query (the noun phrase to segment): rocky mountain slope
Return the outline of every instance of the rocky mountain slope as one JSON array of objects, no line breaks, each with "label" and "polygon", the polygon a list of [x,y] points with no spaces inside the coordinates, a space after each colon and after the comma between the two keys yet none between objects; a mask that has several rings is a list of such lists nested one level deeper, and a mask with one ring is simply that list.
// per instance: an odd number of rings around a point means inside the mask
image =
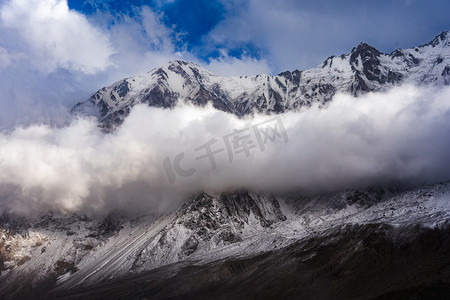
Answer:
[{"label": "rocky mountain slope", "polygon": [[280,209],[278,201],[272,196],[245,192],[219,194],[201,193],[193,197],[174,213],[159,217],[148,216],[136,219],[131,219],[115,214],[99,219],[93,219],[77,215],[59,215],[49,214],[33,222],[24,220],[18,223],[15,218],[4,217],[1,228],[0,259],[1,272],[0,281],[0,295],[19,293],[24,290],[24,281],[30,289],[38,288],[56,280],[64,286],[92,284],[99,281],[141,272],[188,258],[194,255],[204,255],[217,248],[240,242],[247,236],[260,232],[276,223],[287,220]]},{"label": "rocky mountain slope", "polygon": [[51,295],[58,299],[210,299],[343,299],[448,299],[449,291],[450,238],[448,224],[434,228],[415,226],[398,227],[382,224],[341,225],[317,235],[308,236],[286,247],[246,257],[233,257],[202,264],[188,265],[180,263],[162,267],[139,275],[135,277],[99,283],[93,286],[71,290],[60,290]]},{"label": "rocky mountain slope", "polygon": [[[47,298],[51,295],[63,298],[69,293],[76,293],[119,281],[132,282],[141,276],[158,276],[159,280],[174,277],[182,287],[178,287],[178,297],[198,289],[198,293],[210,284],[244,270],[246,280],[255,280],[256,273],[248,273],[247,264],[239,265],[238,261],[262,261],[265,269],[273,262],[275,268],[280,264],[289,263],[281,258],[277,264],[276,257],[289,253],[298,264],[303,265],[302,261],[313,263],[315,255],[321,257],[323,268],[327,268],[321,249],[329,249],[334,243],[346,245],[345,252],[337,246],[329,251],[336,251],[336,273],[341,259],[346,269],[352,255],[381,255],[378,251],[392,251],[401,256],[403,251],[409,252],[408,244],[417,239],[421,242],[420,232],[426,232],[437,239],[429,241],[425,237],[426,247],[437,247],[439,255],[450,249],[441,249],[442,243],[448,239],[448,223],[450,219],[450,183],[443,183],[400,193],[380,188],[376,189],[354,190],[316,196],[273,196],[244,192],[219,194],[201,193],[193,197],[171,215],[131,219],[118,215],[112,215],[98,220],[76,215],[65,216],[47,215],[36,221],[17,226],[4,221],[2,228],[0,294],[5,297],[18,298],[25,297],[32,292],[38,298]],[[197,276],[207,272],[208,276],[199,278],[197,284],[183,286],[181,275],[197,269],[202,271]],[[437,258],[430,257],[434,262],[433,268],[440,268],[444,275],[450,273],[450,265],[436,263]],[[212,275],[210,269],[222,268],[236,261],[237,266]],[[399,285],[385,286],[379,292],[397,291]],[[427,279],[431,285],[439,283],[442,278],[450,278],[443,276]],[[138,298],[150,292],[143,285],[144,293],[132,296]],[[359,277],[346,274],[350,283]],[[386,250],[377,243],[388,243],[390,248]],[[295,270],[289,270],[289,277],[296,275]],[[364,245],[373,238],[375,244]],[[86,299],[86,294],[73,297]],[[398,240],[395,236],[403,236],[404,240]],[[433,233],[437,229],[437,238]],[[405,283],[402,287],[410,287]]]},{"label": "rocky mountain slope", "polygon": [[438,35],[429,43],[409,49],[399,49],[389,54],[384,54],[363,42],[354,48],[350,53],[328,58],[316,68],[300,71],[286,71],[275,76],[265,75],[233,77],[224,77],[215,75],[197,65],[183,61],[173,61],[146,74],[124,79],[98,91],[88,100],[77,104],[72,111],[76,114],[95,114],[104,128],[111,129],[122,123],[132,107],[138,103],[145,103],[151,106],[166,108],[171,108],[182,102],[187,102],[202,106],[209,102],[217,109],[240,116],[255,113],[280,113],[309,106],[313,103],[325,104],[338,92],[349,93],[356,96],[371,91],[381,91],[403,83],[409,83],[429,85],[450,85],[450,33],[446,31]]},{"label": "rocky mountain slope", "polygon": [[[398,192],[395,188],[377,187],[306,196],[302,193],[273,195],[242,190],[219,193],[202,191],[193,196],[174,212],[163,215],[128,216],[117,212],[103,217],[90,217],[78,214],[62,214],[50,213],[37,219],[29,219],[5,214],[0,219],[0,299],[78,299],[245,298],[303,297],[309,299],[349,299],[423,297],[445,298],[450,290],[450,241],[449,237],[450,203],[450,181]],[[314,103],[325,105],[337,91],[357,95],[371,91],[381,91],[402,83],[409,83],[441,86],[450,84],[450,32],[444,32],[427,44],[410,49],[396,51],[387,55],[362,42],[348,54],[329,58],[317,68],[303,71],[284,72],[276,76],[230,77],[217,76],[193,64],[177,61],[140,76],[128,78],[100,90],[88,100],[74,106],[73,113],[93,113],[98,116],[100,125],[109,131],[120,125],[135,104],[142,103],[163,108],[171,108],[182,102],[204,105],[210,102],[217,109],[240,116],[256,113],[280,113],[309,106]]]}]

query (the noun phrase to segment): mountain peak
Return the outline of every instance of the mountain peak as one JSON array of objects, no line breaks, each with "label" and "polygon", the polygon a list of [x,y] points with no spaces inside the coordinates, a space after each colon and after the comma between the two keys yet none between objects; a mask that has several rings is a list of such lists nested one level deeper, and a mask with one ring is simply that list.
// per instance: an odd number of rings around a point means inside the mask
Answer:
[{"label": "mountain peak", "polygon": [[382,53],[375,48],[371,46],[364,42],[361,42],[360,44],[352,49],[351,54],[357,56],[360,54],[364,55],[362,56],[370,55],[374,55],[378,56]]},{"label": "mountain peak", "polygon": [[171,60],[165,65],[168,67],[183,67],[187,66],[196,68],[200,68],[200,66],[194,63],[182,60]]},{"label": "mountain peak", "polygon": [[350,62],[353,64],[358,65],[358,57],[360,57],[361,61],[362,61],[366,68],[370,65],[376,64],[377,66],[379,63],[378,57],[383,54],[380,52],[375,48],[367,44],[368,43],[361,42],[358,46],[353,48],[350,55]]},{"label": "mountain peak", "polygon": [[440,44],[441,44],[444,46],[450,46],[450,31],[443,31],[438,35],[430,42],[424,45],[418,46],[421,47],[426,46],[430,46],[434,47]]},{"label": "mountain peak", "polygon": [[[442,42],[449,43],[450,32],[444,31],[429,44],[434,47],[439,44],[438,49],[428,49],[419,50],[418,47],[403,50],[399,49],[387,56],[363,41],[349,53],[338,56],[331,56],[317,68],[302,71],[284,72],[276,76],[223,77],[215,75],[197,64],[181,60],[173,60],[161,67],[150,71],[148,75],[119,81],[112,85],[101,89],[86,101],[78,104],[72,110],[73,114],[93,111],[92,115],[97,115],[105,131],[111,131],[121,124],[135,104],[142,103],[161,108],[173,108],[180,102],[191,102],[202,107],[210,101],[216,109],[241,116],[259,113],[268,114],[296,110],[316,102],[322,104],[330,101],[336,92],[344,92],[356,95],[371,91],[380,91],[401,83],[406,80],[419,84],[448,85],[449,46],[442,46]],[[391,62],[395,58],[395,65]]]}]

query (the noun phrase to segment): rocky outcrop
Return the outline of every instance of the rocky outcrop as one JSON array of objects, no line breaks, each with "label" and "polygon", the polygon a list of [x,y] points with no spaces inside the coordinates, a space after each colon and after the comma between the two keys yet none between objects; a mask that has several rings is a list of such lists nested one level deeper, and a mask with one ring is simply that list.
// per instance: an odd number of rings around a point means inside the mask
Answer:
[{"label": "rocky outcrop", "polygon": [[146,265],[158,265],[162,263],[173,262],[184,259],[194,254],[203,253],[218,247],[235,243],[242,241],[248,232],[257,232],[276,223],[286,220],[275,197],[269,195],[246,192],[238,192],[217,194],[203,192],[193,197],[188,201],[177,211],[174,220],[163,228],[136,257],[133,268],[138,269]]}]

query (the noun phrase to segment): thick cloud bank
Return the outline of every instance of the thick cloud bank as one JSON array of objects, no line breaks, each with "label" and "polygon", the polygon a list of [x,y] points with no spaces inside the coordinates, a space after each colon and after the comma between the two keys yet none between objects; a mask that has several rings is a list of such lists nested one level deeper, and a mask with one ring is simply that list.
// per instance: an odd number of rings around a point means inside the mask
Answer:
[{"label": "thick cloud bank", "polygon": [[312,107],[299,112],[292,112],[278,116],[257,116],[243,120],[211,108],[179,107],[172,110],[136,106],[124,123],[114,134],[102,134],[94,119],[75,119],[66,127],[57,129],[41,124],[0,133],[0,204],[2,212],[39,213],[51,210],[103,213],[116,209],[125,209],[142,213],[153,213],[173,209],[190,193],[201,190],[220,191],[237,188],[247,188],[272,192],[279,192],[296,190],[317,192],[376,184],[408,185],[450,180],[450,88],[432,89],[402,86],[385,93],[375,93],[356,98],[346,95],[338,95],[324,108]]}]

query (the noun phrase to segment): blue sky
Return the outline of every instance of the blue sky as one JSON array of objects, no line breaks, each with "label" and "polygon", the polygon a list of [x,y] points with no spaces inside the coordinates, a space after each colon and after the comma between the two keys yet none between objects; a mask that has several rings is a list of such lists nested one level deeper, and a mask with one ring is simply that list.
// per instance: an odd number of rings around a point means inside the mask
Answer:
[{"label": "blue sky", "polygon": [[216,73],[224,75],[251,75],[261,73],[276,74],[285,70],[304,69],[317,66],[329,56],[347,53],[360,42],[365,41],[383,52],[390,52],[398,48],[406,48],[425,43],[444,30],[450,30],[450,1],[436,0],[325,1],[261,0],[196,0],[134,0],[128,1],[106,0],[0,0],[0,91],[0,128],[17,123],[48,122],[63,122],[67,117],[67,110],[76,102],[84,99],[101,87],[125,77],[145,72],[174,59],[182,59],[194,62]]},{"label": "blue sky", "polygon": [[450,1],[400,0],[360,1],[325,1],[321,0],[309,1],[269,1],[265,0],[241,1],[199,0],[195,1],[183,0],[159,0],[105,1],[71,0],[67,2],[70,8],[94,18],[99,12],[112,14],[111,18],[120,21],[122,15],[137,17],[136,11],[145,6],[160,15],[160,22],[180,35],[178,39],[174,38],[175,49],[189,51],[197,58],[207,63],[212,59],[220,57],[225,49],[228,55],[236,58],[251,57],[259,60],[266,59],[270,65],[270,72],[275,73],[289,69],[297,68],[302,69],[316,66],[329,55],[345,53],[361,41],[367,42],[384,52],[390,52],[398,48],[405,48],[424,43],[442,31],[450,29],[450,23],[447,13],[450,9]]},{"label": "blue sky", "polygon": [[224,18],[225,12],[224,5],[219,1],[198,0],[198,1],[181,0],[175,1],[165,1],[165,3],[158,1],[142,1],[138,0],[130,1],[109,1],[97,2],[87,1],[71,0],[67,2],[70,8],[87,15],[94,15],[98,10],[111,13],[119,17],[123,15],[130,15],[134,17],[136,8],[146,6],[163,15],[161,20],[166,26],[170,27],[175,26],[177,32],[185,33],[181,42],[187,44],[190,50],[194,47],[202,45],[201,38],[210,31]]}]

